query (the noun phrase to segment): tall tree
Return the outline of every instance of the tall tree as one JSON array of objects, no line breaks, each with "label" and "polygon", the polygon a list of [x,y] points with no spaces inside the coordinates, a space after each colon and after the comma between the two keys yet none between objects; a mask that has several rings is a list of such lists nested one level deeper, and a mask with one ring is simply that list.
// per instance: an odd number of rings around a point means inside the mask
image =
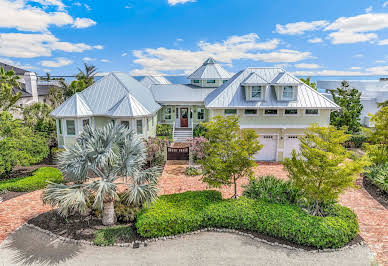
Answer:
[{"label": "tall tree", "polygon": [[17,76],[13,70],[11,70],[5,71],[3,67],[0,67],[0,111],[6,111],[13,107],[17,101],[18,101],[21,96],[21,92],[19,92],[15,94],[13,90],[15,88],[20,88],[20,85],[18,81],[19,80],[19,76]]},{"label": "tall tree", "polygon": [[338,129],[339,129],[345,126],[347,127],[347,133],[352,134],[359,133],[361,129],[361,125],[359,121],[363,106],[360,101],[361,93],[356,89],[350,88],[348,82],[342,80],[341,87],[331,91],[334,102],[340,106],[342,110],[335,111],[331,113],[330,118],[330,123]]},{"label": "tall tree", "polygon": [[50,87],[49,90],[48,98],[52,106],[55,108],[57,107],[64,102],[65,98],[64,91],[61,87],[53,86],[54,87]]},{"label": "tall tree", "polygon": [[289,174],[290,179],[307,197],[312,203],[311,214],[316,215],[322,215],[324,205],[337,200],[339,195],[344,192],[347,188],[354,186],[354,181],[368,164],[367,158],[365,156],[361,158],[356,158],[352,157],[352,152],[346,150],[342,144],[351,137],[346,134],[344,129],[338,130],[334,126],[325,127],[321,127],[317,125],[313,125],[306,131],[304,136],[300,138],[300,152],[297,154],[294,149],[291,158],[286,158],[283,163]]},{"label": "tall tree", "polygon": [[95,196],[93,206],[103,211],[102,224],[111,225],[115,223],[116,219],[114,207],[114,202],[119,199],[117,194],[118,178],[127,177],[124,181],[128,188],[126,192],[127,203],[133,206],[140,206],[148,203],[157,197],[157,179],[160,173],[160,169],[155,167],[144,170],[143,168],[146,163],[146,157],[147,153],[144,140],[134,134],[132,130],[122,125],[110,123],[103,128],[98,129],[86,127],[75,144],[59,155],[59,166],[69,184],[49,184],[43,195],[43,201],[54,206],[58,206],[59,213],[65,216],[75,211],[83,213],[87,212],[87,202],[91,195]]},{"label": "tall tree", "polygon": [[307,79],[301,78],[299,79],[307,85],[316,90],[317,90],[316,84],[315,82],[311,82],[311,78],[309,77],[305,78]]},{"label": "tall tree", "polygon": [[199,161],[203,169],[203,175],[202,180],[211,186],[218,187],[224,185],[228,186],[234,184],[234,197],[237,198],[237,180],[244,176],[253,176],[252,169],[256,164],[252,156],[262,148],[258,141],[258,136],[254,130],[240,130],[239,126],[238,117],[234,116],[226,117],[220,116],[216,116],[211,121],[204,124],[206,130],[205,137],[209,140],[204,145],[204,158]]},{"label": "tall tree", "polygon": [[77,79],[77,80],[81,81],[82,80],[85,84],[86,87],[88,87],[94,83],[94,78],[97,73],[97,69],[96,66],[92,65],[87,65],[89,64],[84,63],[84,70],[78,68],[79,72],[76,77]]}]

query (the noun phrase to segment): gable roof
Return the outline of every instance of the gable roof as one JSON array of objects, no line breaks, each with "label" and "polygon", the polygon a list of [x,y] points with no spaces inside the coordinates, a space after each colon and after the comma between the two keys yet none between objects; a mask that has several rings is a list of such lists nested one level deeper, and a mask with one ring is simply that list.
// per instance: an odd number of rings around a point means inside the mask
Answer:
[{"label": "gable roof", "polygon": [[272,81],[271,83],[273,84],[280,85],[297,85],[302,83],[300,80],[286,72],[280,72]]},{"label": "gable roof", "polygon": [[[208,95],[205,100],[205,106],[208,108],[243,108],[247,107],[256,108],[268,108],[272,107],[283,108],[320,108],[339,109],[338,105],[328,99],[312,88],[303,83],[299,82],[297,78],[287,72],[286,78],[298,83],[298,96],[296,100],[290,101],[278,101],[275,93],[275,89],[272,85],[277,85],[279,80],[283,82],[282,78],[284,75],[285,70],[281,68],[248,68],[237,73],[227,82],[217,88]],[[253,74],[253,73],[268,80],[265,100],[261,101],[246,101],[245,91],[242,87],[243,82]]]},{"label": "gable roof", "polygon": [[232,75],[228,72],[219,64],[212,58],[208,58],[201,66],[190,75],[189,74],[188,79],[229,79]]},{"label": "gable roof", "polygon": [[150,88],[154,97],[155,101],[166,104],[167,103],[203,103],[207,95],[216,88],[206,88],[198,87],[194,85],[174,84],[165,84],[161,85],[154,85]]},{"label": "gable roof", "polygon": [[249,85],[264,84],[268,84],[268,81],[267,81],[257,74],[258,73],[253,72],[249,74],[249,76],[242,82],[243,86],[244,84]]},{"label": "gable roof", "polygon": [[145,87],[149,88],[153,85],[164,84],[170,84],[172,83],[163,76],[154,76],[148,75],[150,76],[145,76],[144,78],[140,80],[140,84],[141,82]]},{"label": "gable roof", "polygon": [[[92,112],[88,115],[101,116],[111,116],[111,115],[127,117],[140,116],[147,116],[153,114],[161,108],[159,104],[156,103],[150,90],[126,73],[120,72],[112,72],[81,92],[79,94]],[[65,102],[51,113],[55,117],[68,116],[72,116],[70,102]],[[57,109],[63,109],[59,116]],[[131,107],[127,109],[123,108],[123,106]],[[73,116],[78,116],[77,114]]]},{"label": "gable roof", "polygon": [[10,65],[9,65],[5,63],[0,62],[0,68],[3,67],[5,71],[12,70],[14,71],[16,75],[24,75],[25,72],[29,72],[29,71],[22,69],[21,68]]},{"label": "gable roof", "polygon": [[52,111],[51,115],[55,117],[81,117],[88,116],[92,115],[92,112],[89,107],[85,100],[80,93],[76,93],[53,111]]}]

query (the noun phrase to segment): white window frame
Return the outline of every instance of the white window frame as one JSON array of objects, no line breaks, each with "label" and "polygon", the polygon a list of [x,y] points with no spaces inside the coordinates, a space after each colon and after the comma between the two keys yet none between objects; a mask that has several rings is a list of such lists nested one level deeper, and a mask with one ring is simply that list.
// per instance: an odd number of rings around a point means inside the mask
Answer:
[{"label": "white window frame", "polygon": [[[285,116],[298,116],[299,114],[299,109],[293,108],[286,108],[288,109],[284,109],[283,114]],[[297,113],[295,114],[286,114],[286,110],[297,110]]]},{"label": "white window frame", "polygon": [[[294,90],[295,90],[294,86],[283,86],[282,91],[282,100],[292,100],[294,97]],[[292,94],[291,97],[284,97],[285,90],[286,88],[290,88],[292,89],[291,94]]]},{"label": "white window frame", "polygon": [[[216,80],[212,79],[214,80],[206,80],[206,84],[216,84]],[[214,82],[213,83],[213,81],[214,81]]]},{"label": "white window frame", "polygon": [[[77,136],[77,119],[65,119],[65,124],[66,134],[64,135],[69,136],[73,137],[76,136]],[[73,121],[74,123],[74,133],[76,134],[70,134],[72,135],[68,134],[67,120],[68,121]]]},{"label": "white window frame", "polygon": [[[320,109],[316,108],[308,108],[303,110],[305,111],[303,112],[304,116],[319,116],[320,114]],[[308,110],[318,110],[318,113],[316,114],[306,114],[307,109]]]},{"label": "white window frame", "polygon": [[63,124],[61,120],[62,119],[57,119],[57,134],[61,136],[65,134],[63,134],[64,132],[63,128]]},{"label": "white window frame", "polygon": [[[251,100],[261,100],[263,99],[263,95],[264,93],[263,86],[251,86],[250,88],[250,92]],[[253,89],[255,88],[259,88],[260,90],[260,97],[253,97]]]},{"label": "white window frame", "polygon": [[[136,119],[135,122],[136,120],[135,124],[136,128],[135,127],[136,131],[136,134],[139,135],[144,135],[144,124],[143,119]],[[138,121],[141,121],[142,125],[142,129],[140,134],[138,131],[138,124],[137,126]]]},{"label": "white window frame", "polygon": [[81,124],[79,125],[83,128],[82,129],[84,128],[83,122],[87,120],[88,121],[88,125],[91,127],[92,126],[91,123],[91,119],[89,118],[82,118],[81,120]]},{"label": "white window frame", "polygon": [[[238,110],[236,109],[224,109],[224,116],[229,116],[238,115]],[[236,110],[236,113],[234,114],[227,114],[226,115],[225,110]]]},{"label": "white window frame", "polygon": [[[197,115],[197,120],[201,120],[199,121],[205,120],[205,108],[200,107],[198,108],[197,108],[197,113],[196,111]],[[198,110],[201,109],[203,110],[203,118],[201,119],[198,117],[199,113],[199,111]]]},{"label": "white window frame", "polygon": [[[258,116],[259,112],[259,111],[260,110],[251,108],[248,108],[244,109],[243,113],[244,111],[244,116]],[[246,114],[245,111],[248,110],[256,110],[256,114]]]},{"label": "white window frame", "polygon": [[[167,107],[164,109],[163,116],[164,120],[172,120],[172,107]],[[171,118],[166,118],[166,115],[169,115],[170,117]],[[170,110],[170,113],[167,113],[167,110]]]},{"label": "white window frame", "polygon": [[[279,116],[279,110],[277,109],[272,108],[268,108],[266,109],[264,109],[263,112],[263,116],[273,116],[271,117],[275,116]],[[265,114],[265,111],[267,110],[275,110],[278,112],[275,114]]]}]

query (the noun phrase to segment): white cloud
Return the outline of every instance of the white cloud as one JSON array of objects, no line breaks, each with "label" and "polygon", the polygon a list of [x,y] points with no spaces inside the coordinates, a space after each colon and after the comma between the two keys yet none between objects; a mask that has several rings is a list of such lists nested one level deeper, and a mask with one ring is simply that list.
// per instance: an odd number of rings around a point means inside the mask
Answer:
[{"label": "white cloud", "polygon": [[73,27],[78,28],[85,28],[96,25],[96,22],[94,20],[87,18],[76,18],[75,23],[74,21]]},{"label": "white cloud", "polygon": [[312,69],[322,68],[323,67],[317,64],[299,63],[301,64],[295,64],[295,67],[299,68]]},{"label": "white cloud", "polygon": [[58,0],[33,0],[30,2],[36,2],[40,4],[45,7],[50,6],[55,6],[59,9],[57,10],[64,10],[65,6],[62,1]]},{"label": "white cloud", "polygon": [[360,70],[362,68],[360,67],[352,67],[349,69],[354,70]]},{"label": "white cloud", "polygon": [[99,45],[93,46],[88,45],[84,43],[78,43],[62,42],[56,37],[50,33],[9,33],[1,34],[0,43],[0,55],[11,57],[24,58],[31,58],[43,56],[51,56],[52,51],[58,50],[66,52],[82,52],[86,50],[98,49],[102,49],[102,46]]},{"label": "white cloud", "polygon": [[139,50],[135,50],[133,54],[135,58],[134,63],[141,65],[143,69],[137,69],[132,73],[158,73],[162,71],[182,71],[188,73],[201,64],[207,57],[211,56],[220,62],[226,63],[231,67],[233,60],[244,59],[249,59],[255,61],[259,61],[275,63],[297,62],[312,57],[310,52],[303,52],[285,49],[281,49],[270,52],[261,52],[264,50],[275,50],[279,44],[279,40],[275,39],[262,42],[258,42],[259,37],[253,33],[251,34],[236,36],[232,36],[221,42],[212,43],[201,41],[198,44],[198,50],[194,51],[190,50],[174,49],[169,49],[162,47],[154,49],[150,48]]},{"label": "white cloud", "polygon": [[6,64],[20,68],[28,70],[33,70],[38,68],[33,66],[32,66],[28,64],[23,64],[19,62],[14,61],[8,58],[0,58],[0,62],[6,63]]},{"label": "white cloud", "polygon": [[320,43],[324,41],[320,38],[316,37],[316,38],[309,39],[308,42],[313,43]]},{"label": "white cloud", "polygon": [[377,66],[375,67],[370,67],[365,69],[365,71],[355,71],[359,69],[353,68],[354,71],[338,70],[331,70],[311,71],[297,71],[292,73],[299,76],[358,76],[379,75],[388,75],[388,66]]},{"label": "white cloud", "polygon": [[377,34],[370,32],[372,32],[388,28],[388,13],[369,13],[351,17],[341,17],[326,27],[324,31],[336,31],[328,35],[333,44],[353,43],[362,42],[372,41],[377,38]]},{"label": "white cloud", "polygon": [[91,7],[89,5],[85,4],[84,3],[85,10],[86,8],[89,12],[91,9]]},{"label": "white cloud", "polygon": [[276,27],[276,32],[280,34],[296,35],[300,35],[305,33],[307,31],[312,31],[320,29],[329,24],[327,20],[321,20],[319,21],[306,22],[302,21],[303,22],[290,23],[283,25],[277,24]]},{"label": "white cloud", "polygon": [[83,60],[84,61],[88,62],[89,61],[95,61],[96,59],[97,58],[84,57]]},{"label": "white cloud", "polygon": [[183,4],[189,2],[197,2],[194,0],[168,0],[168,4],[174,6],[178,4]]},{"label": "white cloud", "polygon": [[106,59],[101,59],[100,61],[104,63],[107,63],[112,62],[110,60]]},{"label": "white cloud", "polygon": [[388,39],[384,39],[379,41],[378,40],[378,45],[388,45]]},{"label": "white cloud", "polygon": [[123,57],[129,55],[125,52],[120,55],[123,56]]},{"label": "white cloud", "polygon": [[379,64],[384,64],[388,61],[384,60],[376,60],[375,62]]},{"label": "white cloud", "polygon": [[45,67],[55,67],[53,68],[62,67],[74,63],[70,60],[65,58],[56,58],[56,61],[46,60],[41,61],[40,64]]},{"label": "white cloud", "polygon": [[356,54],[352,57],[356,58],[360,58],[364,57],[364,54]]},{"label": "white cloud", "polygon": [[97,45],[93,46],[94,49],[101,50],[104,48],[102,45]]},{"label": "white cloud", "polygon": [[387,5],[388,7],[388,1],[387,1],[383,3],[382,7],[385,8]]},{"label": "white cloud", "polygon": [[371,7],[370,5],[369,7],[365,9],[366,14],[367,13],[370,13],[373,9],[372,5]]},{"label": "white cloud", "polygon": [[377,66],[375,67],[371,67],[366,69],[366,71],[375,75],[388,75],[388,66]]},{"label": "white cloud", "polygon": [[51,72],[53,70],[44,68],[43,71],[47,73]]}]

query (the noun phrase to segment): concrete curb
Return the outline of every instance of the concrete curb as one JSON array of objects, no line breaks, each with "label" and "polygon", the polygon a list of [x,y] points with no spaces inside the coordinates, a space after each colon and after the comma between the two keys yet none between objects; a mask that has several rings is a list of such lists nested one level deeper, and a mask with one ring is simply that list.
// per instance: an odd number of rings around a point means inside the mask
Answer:
[{"label": "concrete curb", "polygon": [[[336,249],[322,249],[312,250],[308,251],[303,249],[294,247],[276,242],[271,242],[254,236],[254,235],[236,230],[232,229],[216,228],[206,228],[187,233],[171,236],[160,237],[147,239],[143,241],[139,241],[137,240],[133,242],[127,243],[114,244],[109,246],[126,247],[140,247],[142,244],[145,248],[149,243],[153,242],[179,238],[204,232],[209,232],[230,233],[245,236],[250,238],[258,242],[264,243],[273,246],[286,248],[292,250],[314,253],[333,252],[340,251],[366,245],[365,241],[355,244]],[[84,245],[97,246],[92,241],[80,240],[76,240],[71,238],[60,236],[49,231],[28,223],[27,222],[14,231],[20,230],[24,225],[29,229],[36,230],[43,233],[56,238],[64,242],[70,243],[78,245]]]}]

